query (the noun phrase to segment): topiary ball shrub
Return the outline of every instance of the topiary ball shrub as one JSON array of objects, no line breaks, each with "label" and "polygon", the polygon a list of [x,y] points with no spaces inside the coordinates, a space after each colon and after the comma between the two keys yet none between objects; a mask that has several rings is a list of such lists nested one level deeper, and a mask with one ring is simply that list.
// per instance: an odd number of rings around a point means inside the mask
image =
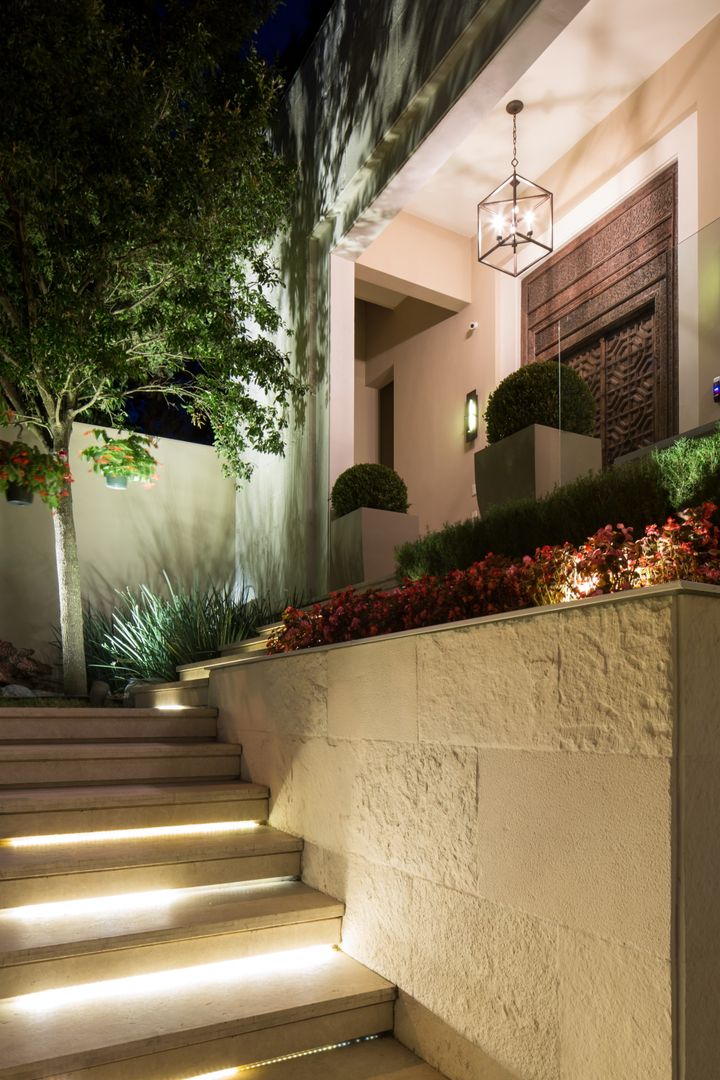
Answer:
[{"label": "topiary ball shrub", "polygon": [[337,478],[331,493],[331,502],[336,517],[342,517],[359,508],[371,508],[406,513],[408,508],[407,488],[405,482],[392,468],[379,464],[366,463],[355,465],[347,469]]},{"label": "topiary ball shrub", "polygon": [[[593,434],[596,405],[591,390],[581,376],[566,364],[557,364],[555,360],[526,364],[505,378],[490,395],[484,415],[488,443],[493,444],[532,424],[538,424],[584,435]],[[560,402],[560,422],[558,416],[558,402]]]}]

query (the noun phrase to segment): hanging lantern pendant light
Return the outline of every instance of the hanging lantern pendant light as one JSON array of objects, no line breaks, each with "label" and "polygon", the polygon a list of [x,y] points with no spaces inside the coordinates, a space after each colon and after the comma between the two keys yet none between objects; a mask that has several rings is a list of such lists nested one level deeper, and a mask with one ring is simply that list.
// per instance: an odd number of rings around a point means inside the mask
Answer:
[{"label": "hanging lantern pendant light", "polygon": [[549,191],[517,174],[517,115],[523,108],[523,101],[513,100],[505,108],[513,118],[513,141],[512,174],[478,205],[478,260],[515,278],[553,251],[553,197]]}]

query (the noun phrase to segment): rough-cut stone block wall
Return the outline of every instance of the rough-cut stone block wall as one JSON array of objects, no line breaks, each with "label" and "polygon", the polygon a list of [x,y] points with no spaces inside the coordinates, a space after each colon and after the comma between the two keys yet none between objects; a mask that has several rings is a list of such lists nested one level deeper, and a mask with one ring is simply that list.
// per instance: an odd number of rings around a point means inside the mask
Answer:
[{"label": "rough-cut stone block wall", "polygon": [[[454,1080],[704,1080],[720,1073],[711,1002],[719,945],[704,941],[709,928],[718,930],[718,873],[707,864],[720,818],[719,748],[712,665],[720,647],[720,591],[681,586],[270,659],[212,671],[211,694],[220,708],[223,737],[243,743],[245,775],[272,788],[271,824],[305,837],[304,876],[309,883],[347,902],[342,947],[401,987],[395,1027],[400,1037]],[[673,1060],[688,1062],[686,1073],[674,1071]]]}]

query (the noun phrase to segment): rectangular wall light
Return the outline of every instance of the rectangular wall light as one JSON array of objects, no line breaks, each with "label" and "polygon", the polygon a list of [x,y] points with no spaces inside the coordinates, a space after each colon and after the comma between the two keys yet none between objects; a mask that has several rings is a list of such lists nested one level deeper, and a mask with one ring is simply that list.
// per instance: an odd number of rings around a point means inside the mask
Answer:
[{"label": "rectangular wall light", "polygon": [[473,442],[478,436],[479,411],[477,390],[473,390],[467,394],[465,405],[465,442]]}]

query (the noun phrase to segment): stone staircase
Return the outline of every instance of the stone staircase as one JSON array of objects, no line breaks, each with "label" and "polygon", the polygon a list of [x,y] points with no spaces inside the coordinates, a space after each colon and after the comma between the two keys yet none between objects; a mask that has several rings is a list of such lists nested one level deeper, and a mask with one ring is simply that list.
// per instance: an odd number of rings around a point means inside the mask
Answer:
[{"label": "stone staircase", "polygon": [[439,1075],[391,1039],[395,987],[339,951],[343,905],[300,881],[302,841],[267,826],[267,789],[239,780],[241,747],[217,743],[214,709],[0,710],[0,1080],[200,1080],[227,1080],[240,1075],[251,1080],[382,1080],[438,1080]]},{"label": "stone staircase", "polygon": [[273,632],[283,624],[274,622],[257,628],[257,636],[235,642],[222,649],[219,656],[210,659],[177,666],[179,682],[149,684],[136,688],[134,700],[138,706],[149,707],[167,705],[202,706],[207,704],[209,674],[213,668],[232,662],[241,662],[246,659],[250,659],[265,651],[268,639]]}]

